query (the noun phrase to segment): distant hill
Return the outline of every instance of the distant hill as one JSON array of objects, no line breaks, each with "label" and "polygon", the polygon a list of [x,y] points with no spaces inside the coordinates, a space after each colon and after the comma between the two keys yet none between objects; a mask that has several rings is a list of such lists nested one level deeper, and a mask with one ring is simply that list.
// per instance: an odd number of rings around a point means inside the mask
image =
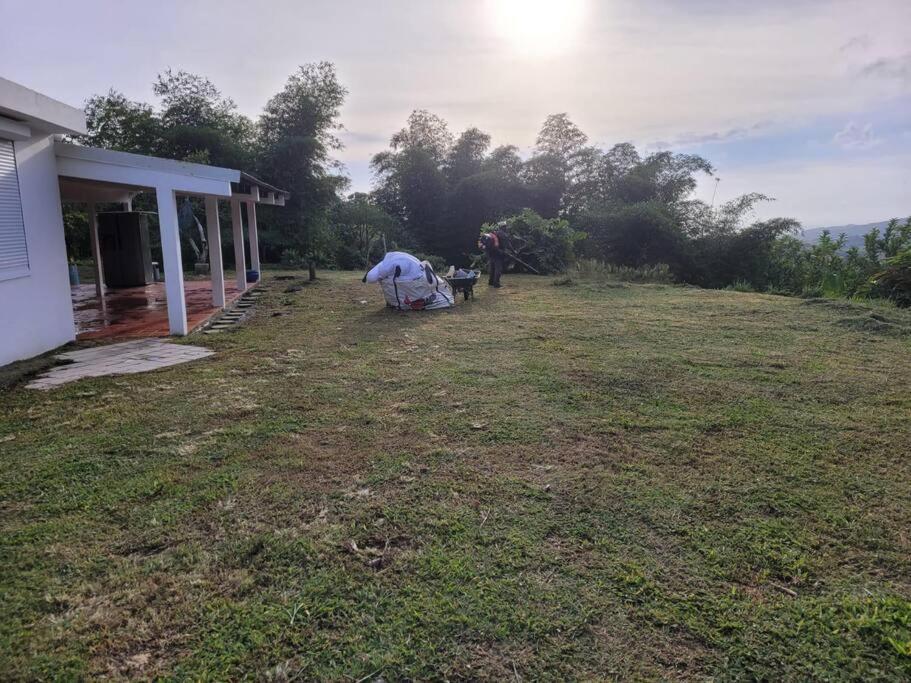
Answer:
[{"label": "distant hill", "polygon": [[860,225],[853,224],[820,228],[816,228],[804,230],[802,235],[799,236],[802,241],[808,244],[816,243],[824,230],[828,230],[831,234],[833,239],[837,239],[840,234],[844,233],[847,238],[845,249],[855,246],[862,249],[864,245],[864,235],[870,232],[874,227],[879,228],[881,233],[889,222],[889,220]]}]

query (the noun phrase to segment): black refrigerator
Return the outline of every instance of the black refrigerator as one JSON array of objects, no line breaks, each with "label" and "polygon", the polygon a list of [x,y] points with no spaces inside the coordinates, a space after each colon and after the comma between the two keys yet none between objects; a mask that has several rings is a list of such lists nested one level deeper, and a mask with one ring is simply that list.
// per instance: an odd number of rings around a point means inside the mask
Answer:
[{"label": "black refrigerator", "polygon": [[106,287],[112,288],[124,288],[148,285],[153,282],[152,259],[148,223],[148,214],[144,212],[107,212],[98,214],[98,228],[99,244]]}]

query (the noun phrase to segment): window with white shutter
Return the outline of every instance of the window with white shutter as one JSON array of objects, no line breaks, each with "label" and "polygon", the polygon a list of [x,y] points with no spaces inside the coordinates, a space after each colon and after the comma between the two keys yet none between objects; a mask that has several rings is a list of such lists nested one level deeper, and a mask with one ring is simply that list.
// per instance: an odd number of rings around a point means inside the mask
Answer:
[{"label": "window with white shutter", "polygon": [[28,274],[29,264],[17,169],[15,161],[15,150],[12,142],[0,138],[0,280],[15,278]]}]

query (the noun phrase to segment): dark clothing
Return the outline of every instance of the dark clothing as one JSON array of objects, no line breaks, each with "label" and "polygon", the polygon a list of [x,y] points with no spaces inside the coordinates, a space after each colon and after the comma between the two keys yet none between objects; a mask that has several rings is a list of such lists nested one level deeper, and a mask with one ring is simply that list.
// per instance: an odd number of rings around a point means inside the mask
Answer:
[{"label": "dark clothing", "polygon": [[504,258],[503,253],[498,251],[497,253],[489,255],[489,285],[496,288],[500,288],[500,280],[504,267]]},{"label": "dark clothing", "polygon": [[480,241],[488,258],[489,281],[489,285],[496,288],[500,288],[500,279],[505,266],[505,254],[504,250],[506,237],[505,233],[497,231],[483,235]]}]

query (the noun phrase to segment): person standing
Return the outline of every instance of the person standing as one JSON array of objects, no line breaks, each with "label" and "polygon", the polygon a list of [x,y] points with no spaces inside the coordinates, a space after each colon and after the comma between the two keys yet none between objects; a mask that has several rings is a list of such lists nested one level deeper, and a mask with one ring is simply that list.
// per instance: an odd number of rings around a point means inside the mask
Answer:
[{"label": "person standing", "polygon": [[484,251],[488,259],[489,282],[489,286],[496,288],[501,287],[500,280],[505,264],[505,258],[506,234],[501,223],[495,230],[481,235],[478,244]]}]

